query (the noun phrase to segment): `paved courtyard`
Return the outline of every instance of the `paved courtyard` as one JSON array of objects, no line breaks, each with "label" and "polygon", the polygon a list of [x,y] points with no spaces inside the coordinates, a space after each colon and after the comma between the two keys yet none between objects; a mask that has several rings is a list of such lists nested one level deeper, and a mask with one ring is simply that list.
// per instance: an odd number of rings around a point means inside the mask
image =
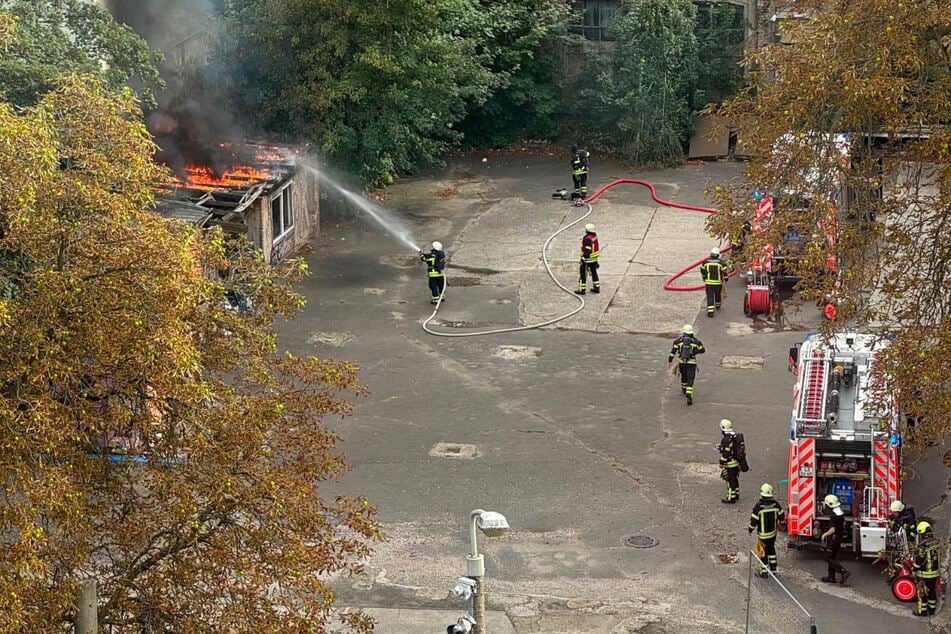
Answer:
[{"label": "paved courtyard", "polygon": [[[773,482],[782,501],[792,378],[786,367],[787,351],[817,317],[811,307],[790,306],[778,321],[750,320],[742,314],[742,283],[732,281],[723,310],[710,320],[701,312],[702,294],[662,291],[664,277],[708,252],[716,243],[704,231],[706,215],[658,207],[643,188],[621,187],[595,203],[592,217],[601,240],[603,293],[587,296],[584,311],[555,327],[519,333],[461,339],[435,338],[419,327],[431,311],[423,266],[414,254],[354,210],[330,203],[324,206],[322,232],[308,257],[313,275],[300,286],[310,302],[301,317],[280,327],[281,345],[296,352],[356,361],[371,395],[358,400],[353,417],[325,422],[338,430],[353,469],[342,481],[324,487],[324,493],[363,493],[375,503],[389,539],[379,545],[362,578],[337,580],[338,604],[372,608],[381,632],[441,632],[464,608],[448,596],[456,578],[465,573],[468,511],[480,507],[505,513],[513,529],[504,537],[480,542],[486,556],[492,633],[737,632],[745,625],[747,520],[761,482]],[[571,182],[562,156],[492,156],[458,158],[444,169],[396,184],[384,204],[410,226],[418,244],[440,239],[447,249],[451,285],[434,324],[455,331],[534,323],[569,311],[578,303],[551,283],[541,263],[541,246],[550,234],[580,211],[550,197],[552,191]],[[818,583],[825,568],[821,553],[780,552],[780,576],[827,632],[927,632],[929,623],[911,617],[911,606],[894,602],[881,575],[866,562],[845,560],[853,575],[847,587]],[[705,186],[738,177],[740,164],[714,163],[637,174],[593,160],[591,186],[629,175],[652,180],[662,197],[703,206]],[[724,506],[714,447],[723,416],[746,434],[752,471],[742,476],[740,505]],[[665,364],[672,337],[684,323],[694,324],[708,351],[701,359],[695,406],[688,408]],[[941,503],[948,475],[933,455],[916,469],[921,478],[908,484],[908,498],[921,512]],[[550,251],[554,271],[569,289],[576,285],[579,227],[556,238]],[[802,631],[792,608],[758,591],[755,619],[773,618],[771,631]],[[623,541],[630,536],[652,537],[654,548],[631,548]],[[695,270],[685,280],[698,283]]]}]

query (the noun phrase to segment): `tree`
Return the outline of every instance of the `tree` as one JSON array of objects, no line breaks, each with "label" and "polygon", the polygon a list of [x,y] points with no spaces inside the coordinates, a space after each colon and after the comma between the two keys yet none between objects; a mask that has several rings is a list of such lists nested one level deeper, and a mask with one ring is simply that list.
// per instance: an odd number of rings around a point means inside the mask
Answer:
[{"label": "tree", "polygon": [[697,40],[698,60],[697,80],[691,100],[691,107],[699,109],[711,101],[716,102],[733,96],[742,84],[743,71],[740,65],[743,56],[745,37],[745,30],[742,7],[728,3],[698,3],[695,30]]},{"label": "tree", "polygon": [[595,144],[635,163],[666,165],[677,164],[683,157],[683,146],[692,131],[691,109],[689,101],[697,70],[697,46],[694,28],[696,10],[691,0],[629,0],[622,4],[612,30],[616,45],[613,52],[590,56],[582,72],[573,111],[575,119],[581,122],[584,135]]},{"label": "tree", "polygon": [[140,94],[148,102],[152,97],[145,84],[162,85],[155,66],[156,55],[150,51],[146,43],[129,28],[116,23],[108,12],[96,3],[85,0],[0,0],[0,20],[3,24],[0,34],[0,100],[21,106],[31,105],[54,85],[57,78],[66,73],[94,74],[109,88],[118,89],[133,81],[144,85]]},{"label": "tree", "polygon": [[[838,308],[835,320],[824,323],[824,329],[875,328],[892,338],[876,380],[922,423],[906,440],[917,444],[951,431],[951,394],[947,359],[951,356],[951,249],[947,238],[951,217],[951,25],[947,4],[936,0],[858,0],[829,2],[801,0],[794,9],[809,19],[779,25],[791,45],[773,44],[749,55],[750,84],[719,112],[737,125],[741,142],[757,156],[748,164],[744,184],[715,188],[721,213],[714,217],[710,227],[721,236],[735,235],[751,211],[750,190],[757,189],[777,196],[775,220],[741,257],[748,260],[766,241],[776,245],[785,226],[799,226],[807,240],[797,270],[804,278],[798,287],[805,300],[834,301]],[[831,251],[837,258],[836,272],[825,266]]]},{"label": "tree", "polygon": [[[95,577],[100,589],[99,622],[122,631],[320,631],[335,617],[362,632],[370,627],[364,616],[331,614],[333,594],[325,582],[333,572],[356,573],[379,531],[367,500],[347,497],[324,500],[319,484],[346,471],[345,458],[333,449],[338,436],[319,419],[351,411],[341,393],[363,394],[353,364],[275,355],[274,318],[292,316],[304,302],[289,286],[305,272],[298,260],[272,269],[256,254],[230,246],[219,231],[204,235],[149,211],[154,185],[165,173],[152,160],[154,149],[131,91],[109,92],[91,76],[69,76],[27,110],[0,105],[0,229],[0,311],[0,461],[0,632],[47,632],[61,630],[78,580]],[[225,309],[222,302],[226,287],[250,297],[255,310],[245,316]]]},{"label": "tree", "polygon": [[230,36],[238,43],[236,51],[229,51],[222,62],[231,66],[235,87],[252,113],[269,131],[289,138],[310,140],[332,161],[358,175],[370,185],[389,184],[397,174],[413,172],[418,164],[436,162],[449,145],[461,137],[453,127],[465,114],[467,104],[480,102],[497,81],[483,65],[487,54],[477,52],[475,41],[461,32],[461,26],[471,20],[472,5],[465,0],[391,0],[385,3],[357,3],[341,0],[240,0],[231,3],[227,12]]},{"label": "tree", "polygon": [[480,146],[503,146],[522,136],[534,139],[552,139],[559,133],[555,116],[563,106],[559,78],[561,59],[558,45],[565,39],[570,12],[564,0],[480,0],[472,17],[474,23],[465,27],[463,33],[474,40],[477,50],[486,53],[488,67],[500,83],[483,103],[477,100],[469,106],[466,118],[458,125],[466,144]]}]

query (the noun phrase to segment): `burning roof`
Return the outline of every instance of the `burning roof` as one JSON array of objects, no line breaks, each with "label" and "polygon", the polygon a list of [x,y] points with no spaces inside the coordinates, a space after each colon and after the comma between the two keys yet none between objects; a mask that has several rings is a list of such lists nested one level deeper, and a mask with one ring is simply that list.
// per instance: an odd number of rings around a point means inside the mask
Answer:
[{"label": "burning roof", "polygon": [[[266,194],[292,177],[297,172],[296,153],[289,148],[251,143],[238,144],[218,143],[218,166],[186,164],[176,170],[171,180],[158,188],[156,199],[156,210],[167,216],[180,218],[199,226],[209,223],[214,224],[239,223],[243,222],[243,212],[262,195]],[[202,211],[210,214],[199,223],[198,217]],[[191,213],[185,213],[183,204],[191,208]],[[219,159],[223,156],[228,158],[223,161]]]}]

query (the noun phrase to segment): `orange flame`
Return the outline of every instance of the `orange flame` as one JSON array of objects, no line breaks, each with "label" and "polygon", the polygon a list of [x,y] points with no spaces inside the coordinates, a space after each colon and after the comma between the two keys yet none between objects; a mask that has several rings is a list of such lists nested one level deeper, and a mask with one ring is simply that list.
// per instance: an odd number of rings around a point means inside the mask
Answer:
[{"label": "orange flame", "polygon": [[211,191],[217,189],[240,189],[268,179],[270,175],[269,170],[258,167],[236,165],[221,174],[216,175],[211,169],[205,166],[189,165],[185,167],[185,177],[175,177],[173,184],[177,186]]}]

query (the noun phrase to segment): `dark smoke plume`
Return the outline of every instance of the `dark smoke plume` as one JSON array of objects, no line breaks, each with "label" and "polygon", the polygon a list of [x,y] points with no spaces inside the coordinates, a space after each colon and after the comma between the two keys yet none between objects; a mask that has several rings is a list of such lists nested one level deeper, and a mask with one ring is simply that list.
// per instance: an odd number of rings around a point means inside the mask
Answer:
[{"label": "dark smoke plume", "polygon": [[236,163],[247,163],[251,157],[235,156],[236,149],[248,136],[247,126],[242,124],[235,115],[234,101],[229,97],[224,69],[214,60],[221,49],[220,27],[224,0],[101,0],[117,21],[126,24],[144,38],[152,48],[162,51],[166,57],[159,69],[167,87],[157,95],[157,108],[146,115],[147,124],[161,150],[158,158],[181,175],[186,164],[206,166],[219,175]]}]

